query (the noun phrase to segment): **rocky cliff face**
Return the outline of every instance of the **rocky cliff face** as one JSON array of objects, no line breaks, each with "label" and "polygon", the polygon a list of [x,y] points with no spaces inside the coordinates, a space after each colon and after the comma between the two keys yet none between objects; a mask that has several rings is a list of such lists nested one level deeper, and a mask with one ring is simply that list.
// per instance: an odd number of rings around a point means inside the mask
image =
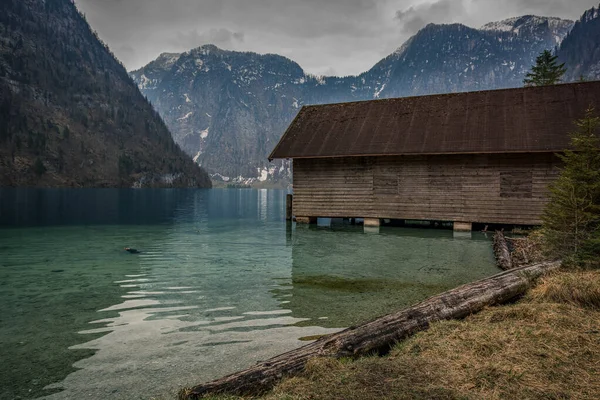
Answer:
[{"label": "rocky cliff face", "polygon": [[214,179],[247,183],[255,183],[262,180],[285,181],[288,175],[288,166],[278,162],[267,164],[266,158],[302,105],[365,100],[436,93],[515,87],[521,86],[523,78],[541,51],[556,48],[574,25],[572,21],[532,16],[526,16],[484,25],[480,30],[461,25],[428,25],[396,51],[365,73],[354,77],[316,77],[306,74],[295,62],[279,56],[225,51],[212,46],[205,46],[180,55],[164,54],[146,67],[131,73],[135,81],[166,121],[176,140],[188,154],[205,167]]},{"label": "rocky cliff face", "polygon": [[287,176],[288,171],[281,163],[276,167],[267,165],[266,156],[277,142],[281,133],[300,107],[300,100],[303,96],[303,85],[306,79],[303,70],[295,63],[281,56],[231,52],[218,49],[214,46],[204,46],[175,57],[165,53],[147,67],[132,74],[142,91],[160,112],[165,121],[172,129],[175,139],[191,157],[211,172],[215,178],[228,181],[245,181],[248,177],[265,180],[267,175],[272,179],[282,175]]},{"label": "rocky cliff face", "polygon": [[176,187],[201,187],[210,186],[209,176],[175,145],[170,133],[158,114],[144,98],[124,68],[95,34],[70,0],[3,0],[0,4],[0,186],[55,186],[120,187],[145,186]]},{"label": "rocky cliff face", "polygon": [[576,80],[580,79],[595,80],[600,79],[600,7],[590,9],[584,13],[580,20],[576,22],[572,30],[560,45],[557,54],[562,62],[565,62],[568,69],[566,79],[569,80]]}]

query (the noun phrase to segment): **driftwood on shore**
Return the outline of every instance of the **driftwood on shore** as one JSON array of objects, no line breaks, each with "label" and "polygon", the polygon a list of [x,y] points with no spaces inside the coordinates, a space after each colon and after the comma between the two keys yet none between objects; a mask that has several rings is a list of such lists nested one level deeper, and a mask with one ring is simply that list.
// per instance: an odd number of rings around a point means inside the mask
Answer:
[{"label": "driftwood on shore", "polygon": [[468,284],[430,298],[414,306],[356,327],[352,327],[338,333],[326,336],[308,345],[270,359],[245,370],[182,392],[180,397],[184,399],[194,399],[213,394],[224,393],[238,395],[255,395],[270,389],[284,377],[301,372],[309,359],[320,356],[340,358],[345,357],[356,357],[376,353],[385,353],[396,343],[420,331],[427,329],[431,323],[442,320],[459,319],[480,311],[488,306],[506,303],[523,295],[531,286],[535,279],[559,267],[561,263],[555,262],[534,265],[506,271],[492,277]]},{"label": "driftwood on shore", "polygon": [[502,231],[497,231],[494,236],[493,243],[494,252],[496,257],[498,267],[505,271],[513,268],[512,258],[505,235]]}]

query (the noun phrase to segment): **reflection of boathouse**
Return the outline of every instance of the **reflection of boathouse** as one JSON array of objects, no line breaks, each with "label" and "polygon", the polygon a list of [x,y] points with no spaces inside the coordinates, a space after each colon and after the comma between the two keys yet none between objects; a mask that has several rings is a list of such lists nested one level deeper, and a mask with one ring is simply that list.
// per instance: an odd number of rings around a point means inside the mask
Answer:
[{"label": "reflection of boathouse", "polygon": [[489,240],[483,233],[473,233],[472,240],[455,240],[452,231],[431,229],[387,229],[383,235],[365,235],[362,228],[348,225],[336,225],[327,229],[303,226],[294,230],[291,248],[292,264],[292,281],[272,290],[276,297],[285,302],[281,307],[291,310],[293,318],[309,318],[301,325],[337,328],[349,326],[418,302],[424,299],[465,283],[492,275],[497,272]]},{"label": "reflection of boathouse", "polygon": [[600,111],[600,81],[550,86],[426,96],[304,107],[272,153],[270,159],[293,159],[294,191],[293,212],[298,222],[312,222],[318,217],[366,218],[365,222],[377,224],[381,218],[398,219],[454,221],[456,228],[470,229],[472,223],[488,223],[530,225],[539,225],[541,212],[546,201],[547,186],[556,177],[559,160],[554,153],[564,150],[569,144],[568,133],[574,129],[573,121],[582,117],[587,107],[594,106]]}]

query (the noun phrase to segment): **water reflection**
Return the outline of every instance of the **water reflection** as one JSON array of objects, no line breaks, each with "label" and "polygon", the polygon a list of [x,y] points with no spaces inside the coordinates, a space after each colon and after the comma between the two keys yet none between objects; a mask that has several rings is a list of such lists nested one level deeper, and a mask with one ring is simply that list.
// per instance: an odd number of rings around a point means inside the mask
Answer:
[{"label": "water reflection", "polygon": [[272,291],[297,318],[308,318],[302,325],[318,324],[329,327],[346,327],[415,303],[427,297],[467,282],[495,274],[497,270],[493,263],[493,255],[489,241],[484,234],[473,233],[473,240],[465,241],[455,237],[452,231],[427,229],[381,227],[375,232],[369,232],[358,226],[342,226],[333,224],[330,229],[301,226],[292,233],[292,281]]},{"label": "water reflection", "polygon": [[[0,190],[0,359],[0,399],[31,398],[46,395],[53,399],[89,398],[136,399],[142,387],[146,396],[170,396],[183,386],[218,377],[303,344],[298,338],[326,333],[387,312],[450,287],[495,272],[488,241],[454,239],[450,231],[381,228],[379,234],[366,235],[361,227],[306,227],[284,222],[286,192],[267,190],[74,190]],[[142,251],[134,255],[122,251],[126,245]]]},{"label": "water reflection", "polygon": [[195,209],[202,209],[202,204],[208,196],[209,190],[146,189],[142,190],[125,189],[18,189],[0,188],[0,227],[19,227],[81,225],[123,225],[140,224],[149,225],[171,223],[176,210],[189,210],[193,200]]},{"label": "water reflection", "polygon": [[[217,192],[206,201],[207,219],[193,219],[199,212],[195,209],[178,209],[174,216],[175,224],[163,233],[162,237],[145,246],[139,257],[139,271],[113,282],[128,291],[119,302],[98,312],[118,312],[117,316],[93,321],[101,327],[81,331],[82,334],[106,334],[72,349],[96,349],[94,356],[79,361],[76,365],[81,370],[68,376],[64,381],[52,386],[66,390],[50,397],[59,399],[90,394],[126,398],[131,397],[131,387],[143,387],[151,393],[174,393],[178,388],[229,373],[298,346],[300,337],[333,331],[320,326],[302,327],[298,325],[303,320],[292,315],[270,291],[281,282],[290,282],[291,248],[286,245],[285,226],[281,221],[284,209],[278,206],[281,194],[242,190],[234,192]],[[90,371],[102,371],[110,380],[101,380],[91,389],[89,385]],[[228,210],[241,217],[232,218]]]}]

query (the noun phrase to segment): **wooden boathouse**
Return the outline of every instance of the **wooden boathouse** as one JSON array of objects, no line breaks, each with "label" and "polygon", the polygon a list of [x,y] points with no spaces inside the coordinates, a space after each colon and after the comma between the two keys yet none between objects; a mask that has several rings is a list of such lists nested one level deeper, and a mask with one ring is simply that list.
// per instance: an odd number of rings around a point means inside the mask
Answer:
[{"label": "wooden boathouse", "polygon": [[590,105],[600,112],[600,82],[584,82],[571,84],[390,99],[303,107],[268,159],[293,159],[293,213],[298,223],[314,223],[317,217],[346,218],[365,218],[365,225],[378,225],[381,219],[453,221],[455,230],[471,230],[473,223],[528,225],[540,225],[542,210],[547,200],[548,186],[557,176],[560,160],[555,154],[569,147],[569,133],[574,130],[574,121],[583,117]]}]

